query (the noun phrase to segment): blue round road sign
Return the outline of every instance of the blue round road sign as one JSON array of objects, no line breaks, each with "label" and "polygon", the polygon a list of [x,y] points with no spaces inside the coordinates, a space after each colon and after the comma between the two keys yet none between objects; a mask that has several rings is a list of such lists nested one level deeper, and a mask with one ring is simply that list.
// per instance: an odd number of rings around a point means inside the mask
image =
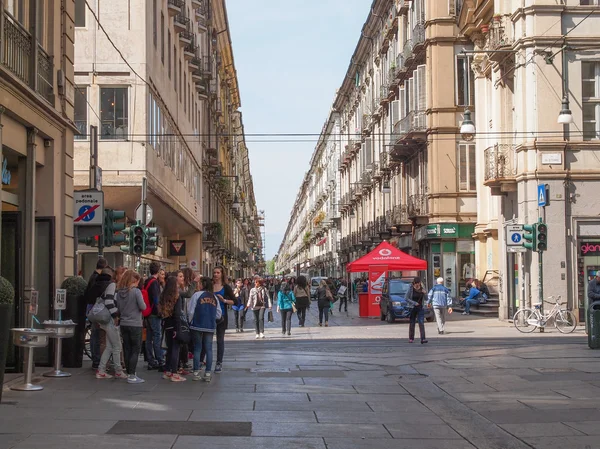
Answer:
[{"label": "blue round road sign", "polygon": [[514,233],[513,235],[512,233],[511,240],[515,243],[519,243],[521,240],[521,235],[518,233]]},{"label": "blue round road sign", "polygon": [[[92,220],[94,218],[95,214],[95,210],[93,210],[81,219],[81,221],[88,222]],[[90,208],[91,210],[91,206],[87,205],[83,206],[79,209],[79,216],[85,214]]]}]

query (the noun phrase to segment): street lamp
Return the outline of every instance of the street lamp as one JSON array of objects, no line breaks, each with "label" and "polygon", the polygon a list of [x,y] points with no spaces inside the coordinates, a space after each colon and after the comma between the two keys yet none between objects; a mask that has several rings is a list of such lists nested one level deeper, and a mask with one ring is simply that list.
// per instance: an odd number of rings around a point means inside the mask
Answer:
[{"label": "street lamp", "polygon": [[562,101],[562,105],[561,110],[558,117],[557,123],[560,124],[566,125],[567,124],[573,123],[573,118],[571,110],[569,108],[569,101],[567,97],[565,96]]},{"label": "street lamp", "polygon": [[466,109],[464,113],[464,118],[460,128],[460,133],[464,141],[473,141],[476,131],[475,126],[471,118],[471,113],[469,109]]}]

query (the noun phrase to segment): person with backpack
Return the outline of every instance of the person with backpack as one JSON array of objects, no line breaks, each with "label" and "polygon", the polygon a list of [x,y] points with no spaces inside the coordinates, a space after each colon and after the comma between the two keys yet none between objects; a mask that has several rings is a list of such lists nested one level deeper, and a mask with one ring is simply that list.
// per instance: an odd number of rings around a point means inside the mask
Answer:
[{"label": "person with backpack", "polygon": [[284,280],[280,285],[280,290],[278,294],[277,305],[277,312],[281,314],[282,334],[290,336],[291,334],[291,324],[292,316],[294,312],[296,300],[288,282]]},{"label": "person with backpack", "polygon": [[254,314],[255,327],[256,335],[256,339],[261,338],[265,338],[264,331],[264,320],[265,310],[271,308],[271,299],[268,290],[264,287],[262,278],[255,278],[255,287],[250,290],[249,298],[247,303],[246,308],[252,310]]},{"label": "person with backpack", "polygon": [[[213,292],[213,284],[211,278],[202,278],[199,286],[200,290],[195,293],[188,303],[187,315],[192,336],[194,350],[193,355],[193,375],[192,380],[196,381],[202,379],[207,382],[211,382],[211,374],[213,355],[212,347],[213,345],[213,338],[216,328],[216,322],[222,317],[222,311],[218,301]],[[201,354],[205,354],[205,372],[202,378],[200,376],[201,358]]]},{"label": "person with backpack", "polygon": [[162,320],[158,312],[158,306],[160,298],[161,288],[161,282],[159,278],[161,270],[164,283],[164,272],[161,267],[159,262],[154,261],[149,265],[150,276],[146,281],[142,290],[142,295],[144,298],[147,296],[150,308],[145,311],[146,316],[145,320],[146,336],[146,342],[145,347],[148,364],[148,370],[158,369],[160,371],[164,371],[164,358],[163,351],[161,347],[162,331]]},{"label": "person with backpack", "polygon": [[121,338],[119,324],[119,311],[115,299],[116,284],[113,279],[113,271],[109,268],[104,268],[96,278],[94,284],[94,291],[104,291],[97,300],[95,305],[91,312],[93,312],[97,305],[102,304],[105,311],[106,319],[95,321],[95,315],[87,315],[91,322],[96,322],[105,333],[106,337],[106,346],[101,356],[96,377],[98,379],[108,379],[113,377],[106,372],[106,367],[111,355],[115,369],[115,378],[122,379],[127,379],[127,375],[123,371],[121,363]]},{"label": "person with backpack", "polygon": [[443,285],[444,279],[440,277],[436,280],[437,284],[428,292],[428,307],[433,307],[435,317],[438,330],[438,334],[444,334],[445,328],[446,311],[452,314],[452,299],[450,296],[450,290]]},{"label": "person with backpack", "polygon": [[173,275],[168,277],[159,302],[159,313],[163,320],[163,324],[165,332],[165,338],[167,345],[167,353],[163,379],[169,380],[173,382],[182,382],[188,379],[178,374],[179,357],[180,349],[180,337],[177,332],[180,327],[182,317],[185,321],[185,315],[181,306],[180,295],[180,288],[183,284],[183,273],[180,270]]},{"label": "person with backpack", "polygon": [[133,270],[127,270],[120,279],[117,285],[116,300],[120,315],[120,322],[123,345],[125,365],[128,376],[127,382],[133,384],[144,383],[143,379],[137,377],[136,370],[142,343],[142,331],[143,327],[142,318],[142,313],[147,307],[141,292],[138,288],[141,276]]},{"label": "person with backpack", "polygon": [[306,318],[306,312],[310,305],[310,289],[309,289],[306,277],[302,275],[299,275],[296,281],[296,284],[293,290],[294,295],[296,299],[297,317],[298,315],[299,325],[300,327],[304,327]]}]

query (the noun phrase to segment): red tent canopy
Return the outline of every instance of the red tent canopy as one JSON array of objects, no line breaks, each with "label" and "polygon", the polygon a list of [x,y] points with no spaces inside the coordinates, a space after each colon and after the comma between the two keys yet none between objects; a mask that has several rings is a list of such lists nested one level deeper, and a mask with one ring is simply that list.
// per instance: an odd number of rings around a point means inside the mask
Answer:
[{"label": "red tent canopy", "polygon": [[368,272],[371,265],[387,265],[389,271],[412,270],[412,271],[427,270],[427,262],[409,255],[401,251],[387,242],[388,241],[384,241],[371,252],[347,265],[347,272]]}]

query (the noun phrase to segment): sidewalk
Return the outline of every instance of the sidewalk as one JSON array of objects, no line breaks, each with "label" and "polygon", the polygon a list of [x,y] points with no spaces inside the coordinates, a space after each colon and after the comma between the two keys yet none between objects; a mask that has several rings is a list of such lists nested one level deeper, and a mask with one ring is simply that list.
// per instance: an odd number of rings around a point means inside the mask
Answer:
[{"label": "sidewalk", "polygon": [[407,343],[407,323],[388,324],[377,319],[367,320],[357,318],[352,305],[348,316],[335,310],[328,328],[314,327],[315,310],[311,308],[309,327],[297,328],[295,317],[291,337],[282,336],[277,322],[268,326],[266,339],[256,341],[252,331],[241,334],[228,330],[223,374],[214,375],[213,383],[187,381],[178,385],[161,379],[157,372],[140,367],[138,374],[147,380],[143,385],[130,385],[118,380],[96,380],[89,365],[73,371],[73,378],[41,380],[45,390],[31,393],[5,391],[0,409],[0,449],[66,449],[77,448],[190,449],[200,447],[220,449],[308,448],[321,449],[532,449],[600,449],[600,351],[588,350],[582,329],[568,336],[549,329],[547,333],[520,334],[512,325],[494,320],[454,317],[448,325],[449,335],[438,336],[433,322],[426,325],[430,342],[426,345]]}]

